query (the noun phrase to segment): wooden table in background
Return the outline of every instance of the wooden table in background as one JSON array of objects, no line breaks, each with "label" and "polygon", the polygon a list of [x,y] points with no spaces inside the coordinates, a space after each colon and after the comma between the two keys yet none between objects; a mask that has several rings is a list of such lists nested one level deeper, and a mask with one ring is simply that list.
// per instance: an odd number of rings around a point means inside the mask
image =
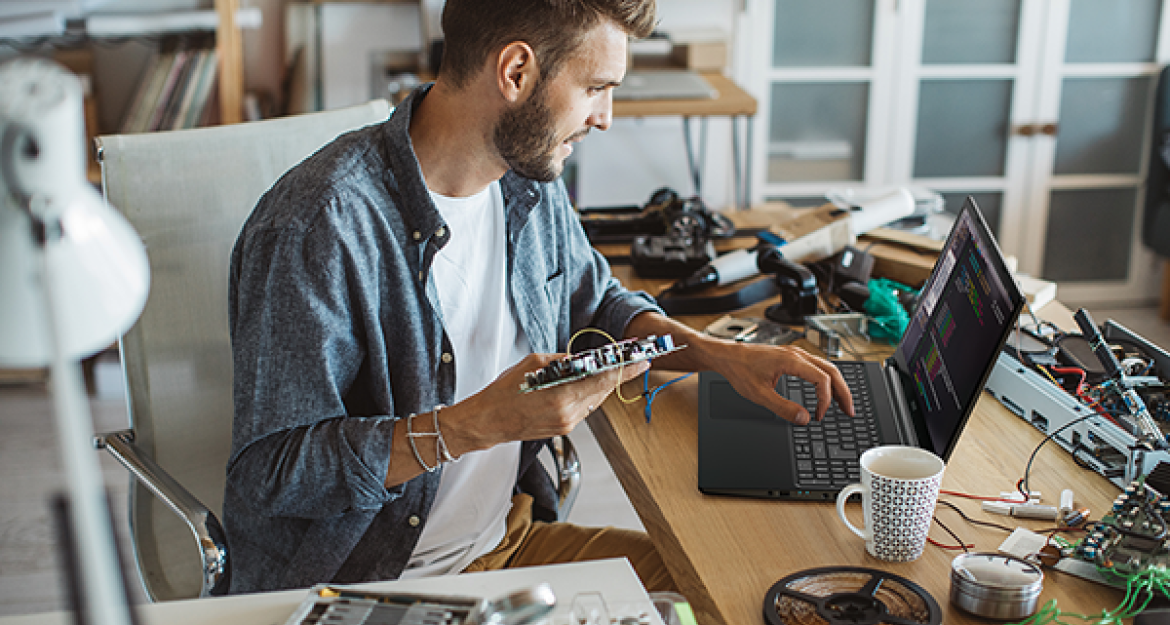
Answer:
[{"label": "wooden table in background", "polygon": [[[729,78],[719,73],[701,73],[702,77],[719,93],[716,98],[652,100],[613,100],[613,117],[626,117],[682,116],[684,124],[684,139],[692,180],[695,186],[695,195],[701,195],[701,174],[705,159],[706,127],[706,118],[725,116],[731,119],[735,203],[738,208],[747,208],[751,197],[752,146],[753,120],[758,108],[757,100]],[[699,148],[694,147],[689,121],[691,117],[698,117],[700,121]],[[741,154],[738,121],[741,117],[746,120],[744,147]]]},{"label": "wooden table in background", "polygon": [[[762,612],[765,595],[774,582],[803,569],[828,566],[859,566],[891,572],[923,586],[939,604],[947,624],[989,622],[958,610],[949,603],[950,564],[957,553],[928,545],[923,556],[913,563],[887,563],[867,555],[863,543],[839,522],[834,504],[779,501],[704,495],[697,489],[697,379],[693,377],[663,390],[654,401],[652,424],[645,423],[642,402],[626,405],[612,397],[588,422],[646,528],[703,625],[746,625],[764,623]],[[946,469],[943,489],[990,496],[1014,489],[1030,454],[1044,436],[984,393]],[[1046,445],[1037,458],[1030,476],[1030,488],[1042,491],[1046,503],[1054,502],[1063,488],[1073,489],[1078,507],[1089,507],[1095,519],[1107,510],[1119,490],[1104,478],[1076,466],[1067,452],[1054,445]],[[1061,610],[1089,614],[1116,607],[1123,599],[1123,592],[1051,570],[1046,572],[1040,606],[1055,597]],[[939,507],[938,518],[978,551],[995,551],[1008,533],[965,523],[955,512]],[[1013,527],[1044,528],[1053,524],[982,513],[977,501],[943,496],[973,517]],[[666,283],[636,279],[627,267],[615,267],[613,272],[628,286],[658,293]],[[1072,324],[1070,314],[1057,302],[1041,311],[1055,322]],[[701,329],[718,315],[680,318],[687,323]],[[930,537],[948,545],[955,541],[936,525]],[[736,312],[736,316],[762,316],[764,304]],[[651,385],[660,384],[674,377],[670,372],[651,374]],[[850,504],[851,521],[860,525],[860,504]],[[624,391],[630,397],[641,390],[640,382],[631,382]]]}]

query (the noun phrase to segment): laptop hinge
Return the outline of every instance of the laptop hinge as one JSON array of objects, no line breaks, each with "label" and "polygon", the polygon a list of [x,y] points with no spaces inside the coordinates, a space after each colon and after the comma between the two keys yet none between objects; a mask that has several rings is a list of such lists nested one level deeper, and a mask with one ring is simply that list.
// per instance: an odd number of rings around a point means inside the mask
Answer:
[{"label": "laptop hinge", "polygon": [[906,398],[898,369],[890,360],[882,369],[885,377],[885,382],[893,398],[893,408],[895,415],[895,421],[899,430],[899,439],[905,441],[907,445],[918,446],[919,444],[911,415],[908,408],[909,404]]}]

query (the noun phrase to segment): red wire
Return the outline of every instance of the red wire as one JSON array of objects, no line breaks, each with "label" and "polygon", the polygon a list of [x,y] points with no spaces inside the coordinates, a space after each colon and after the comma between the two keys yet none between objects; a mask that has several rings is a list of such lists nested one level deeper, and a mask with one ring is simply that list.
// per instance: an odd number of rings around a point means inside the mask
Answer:
[{"label": "red wire", "polygon": [[941,543],[937,541],[932,538],[928,537],[927,539],[929,543],[935,546],[943,549],[952,550],[961,550],[965,548],[968,549],[974,548],[976,546],[974,544],[962,545],[949,545]]},{"label": "red wire", "polygon": [[1020,503],[1020,500],[1016,498],[994,497],[975,495],[956,491],[940,490],[940,493],[959,497],[981,501],[988,501],[1014,503]]},{"label": "red wire", "polygon": [[1076,386],[1076,395],[1081,395],[1086,378],[1086,373],[1083,369],[1072,367],[1049,367],[1050,371],[1062,374],[1073,374],[1078,375],[1079,380]]}]

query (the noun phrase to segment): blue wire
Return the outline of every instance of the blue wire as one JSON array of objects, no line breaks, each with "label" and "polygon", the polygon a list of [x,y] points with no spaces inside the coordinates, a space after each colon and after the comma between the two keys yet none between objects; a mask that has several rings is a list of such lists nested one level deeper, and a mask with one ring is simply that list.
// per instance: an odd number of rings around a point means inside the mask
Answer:
[{"label": "blue wire", "polygon": [[648,384],[649,370],[643,375],[643,394],[646,398],[646,403],[644,409],[645,418],[647,424],[651,424],[652,403],[659,391],[677,382],[685,379],[695,374],[692,372],[669,381],[650,391]]}]

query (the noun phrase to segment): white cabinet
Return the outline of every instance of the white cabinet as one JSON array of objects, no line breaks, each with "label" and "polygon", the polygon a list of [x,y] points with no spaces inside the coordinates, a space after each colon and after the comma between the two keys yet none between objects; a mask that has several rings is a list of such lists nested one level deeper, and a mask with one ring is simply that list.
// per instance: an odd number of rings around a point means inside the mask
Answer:
[{"label": "white cabinet", "polygon": [[975,195],[1007,254],[1019,257],[1022,271],[1059,281],[1062,299],[1077,302],[1152,300],[1156,296],[1154,258],[1139,244],[1143,185],[1150,148],[1153,98],[1160,64],[1170,57],[1163,0],[751,0],[749,9],[754,15],[752,88],[762,102],[755,143],[754,199],[812,200],[839,186],[915,184],[941,191],[953,211],[967,194]]}]

